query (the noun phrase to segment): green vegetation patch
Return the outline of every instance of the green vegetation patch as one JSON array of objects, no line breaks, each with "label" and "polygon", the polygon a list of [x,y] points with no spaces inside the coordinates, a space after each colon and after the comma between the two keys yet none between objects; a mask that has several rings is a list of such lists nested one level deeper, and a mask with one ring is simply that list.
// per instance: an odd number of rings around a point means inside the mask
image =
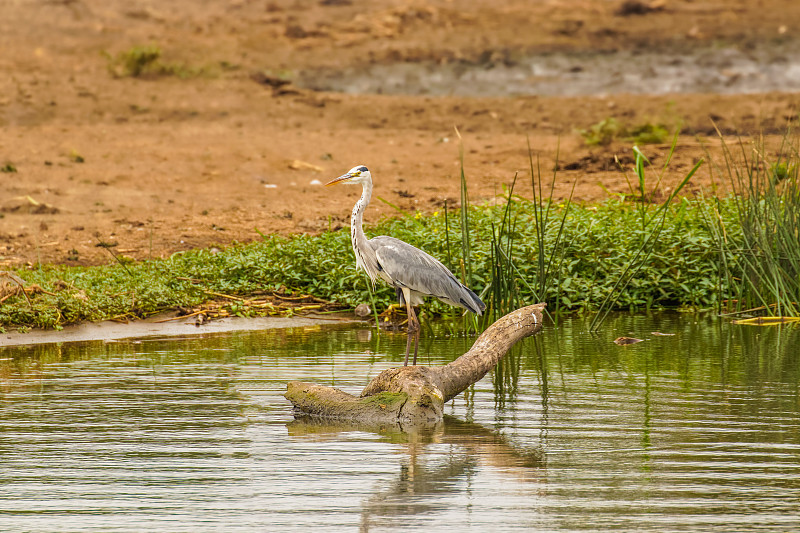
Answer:
[{"label": "green vegetation patch", "polygon": [[647,122],[631,126],[624,124],[612,116],[577,132],[584,138],[584,142],[590,146],[607,145],[617,140],[631,141],[637,144],[660,144],[666,142],[670,137],[670,129],[666,124]]},{"label": "green vegetation patch", "polygon": [[220,67],[204,66],[192,66],[182,63],[164,61],[162,57],[162,51],[160,47],[154,44],[134,46],[115,55],[104,52],[107,62],[107,67],[112,76],[119,78],[129,77],[142,78],[150,78],[164,76],[174,76],[184,79],[205,76],[213,76],[217,74],[220,68],[227,68],[228,63],[220,63]]},{"label": "green vegetation patch", "polygon": [[[286,287],[352,308],[371,299],[370,287],[363,273],[355,270],[348,229],[316,235],[266,236],[262,242],[234,245],[221,251],[197,250],[179,253],[167,259],[92,267],[44,265],[14,273],[25,282],[29,302],[14,285],[5,295],[0,288],[0,326],[52,328],[83,321],[140,318],[171,309],[194,306],[215,298],[214,294],[245,295]],[[538,294],[536,218],[531,201],[514,197],[507,215],[504,207],[471,207],[472,274],[467,283],[480,294],[490,281],[492,264],[492,227],[499,225],[504,216],[515,217],[513,259],[519,280],[520,299],[528,303],[547,301],[551,310],[594,311],[611,290],[645,238],[641,224],[641,208],[613,199],[599,206],[570,206],[559,241],[551,230],[543,242],[547,256],[557,252],[562,258],[547,277],[555,281]],[[638,271],[616,302],[616,309],[643,309],[659,307],[717,308],[725,297],[727,280],[719,271],[719,251],[703,217],[708,208],[703,202],[683,200],[666,220],[649,262]],[[418,215],[386,220],[366,230],[369,235],[392,234],[438,257],[456,273],[462,272],[460,254],[462,244],[459,226],[439,211],[427,216]],[[714,207],[725,222],[728,237],[736,237],[738,230],[733,201],[722,201]],[[394,301],[394,290],[379,283],[373,296],[378,309]],[[566,207],[554,204],[543,223],[558,228]],[[426,308],[437,315],[460,312],[433,299]]]}]

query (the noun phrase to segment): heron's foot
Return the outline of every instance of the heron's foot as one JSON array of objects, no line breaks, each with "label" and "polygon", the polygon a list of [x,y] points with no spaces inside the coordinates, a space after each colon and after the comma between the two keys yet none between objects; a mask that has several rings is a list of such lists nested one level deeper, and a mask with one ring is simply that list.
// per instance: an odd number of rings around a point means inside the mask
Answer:
[{"label": "heron's foot", "polygon": [[379,314],[379,323],[381,328],[384,329],[397,331],[402,329],[407,326],[410,328],[412,327],[405,306],[401,304],[392,304],[386,308],[386,310]]}]

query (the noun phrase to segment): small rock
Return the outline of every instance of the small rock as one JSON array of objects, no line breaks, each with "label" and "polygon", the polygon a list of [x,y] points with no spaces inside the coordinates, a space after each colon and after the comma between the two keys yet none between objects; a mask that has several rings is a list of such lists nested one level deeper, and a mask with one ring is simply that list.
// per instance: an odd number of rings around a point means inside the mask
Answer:
[{"label": "small rock", "polygon": [[649,2],[645,2],[638,0],[624,0],[614,14],[620,16],[643,15],[653,12],[660,11],[664,9],[666,5],[666,0],[654,0]]},{"label": "small rock", "polygon": [[373,312],[368,304],[363,303],[358,305],[355,309],[355,313],[357,317],[363,318],[368,316]]},{"label": "small rock", "polygon": [[317,172],[321,172],[324,170],[322,167],[304,161],[298,160],[292,160],[288,165],[289,168],[293,170],[312,170]]}]

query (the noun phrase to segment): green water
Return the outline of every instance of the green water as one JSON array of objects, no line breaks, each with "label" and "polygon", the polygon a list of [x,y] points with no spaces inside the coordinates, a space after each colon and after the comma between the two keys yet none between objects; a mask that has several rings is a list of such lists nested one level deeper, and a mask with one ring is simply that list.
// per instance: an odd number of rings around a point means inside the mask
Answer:
[{"label": "green water", "polygon": [[[584,320],[568,320],[521,344],[494,372],[446,406],[448,418],[440,429],[421,434],[381,433],[344,425],[294,422],[291,407],[282,396],[287,380],[314,381],[357,393],[377,372],[402,362],[403,335],[381,335],[364,327],[310,328],[173,338],[0,348],[0,531],[469,531],[754,531],[800,531],[800,328],[739,327],[717,319],[665,313],[652,316],[622,316],[609,320],[601,335],[588,335]],[[467,350],[472,340],[427,336],[420,347],[422,364],[440,364]],[[621,335],[645,340],[623,348],[610,341]]]}]

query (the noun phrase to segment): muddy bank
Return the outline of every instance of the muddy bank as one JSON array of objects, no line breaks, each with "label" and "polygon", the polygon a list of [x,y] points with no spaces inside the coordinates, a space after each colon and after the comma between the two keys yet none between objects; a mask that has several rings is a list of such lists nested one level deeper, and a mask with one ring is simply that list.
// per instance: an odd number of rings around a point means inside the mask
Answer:
[{"label": "muddy bank", "polygon": [[622,93],[659,95],[692,93],[751,94],[777,91],[792,92],[800,90],[800,57],[797,44],[780,44],[769,46],[761,44],[745,50],[734,47],[694,48],[681,51],[650,50],[558,53],[488,59],[484,62],[402,62],[352,67],[345,69],[321,69],[300,72],[295,79],[299,86],[317,90],[360,94],[364,93],[486,97],[511,96],[602,96]]}]

